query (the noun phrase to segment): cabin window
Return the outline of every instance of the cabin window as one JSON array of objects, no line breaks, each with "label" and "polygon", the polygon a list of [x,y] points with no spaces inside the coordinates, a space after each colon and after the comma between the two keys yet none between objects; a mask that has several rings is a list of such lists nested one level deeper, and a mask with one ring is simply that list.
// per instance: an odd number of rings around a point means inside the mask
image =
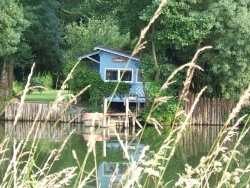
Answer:
[{"label": "cabin window", "polygon": [[[125,81],[126,83],[126,81],[131,82],[132,80],[132,71],[130,70],[120,70],[120,75],[121,81]],[[123,78],[122,76],[123,74]]]},{"label": "cabin window", "polygon": [[[118,80],[122,81],[127,82],[132,82],[132,70],[116,69],[106,69],[106,73],[105,80],[108,81],[120,81]],[[123,74],[123,78],[122,76]]]},{"label": "cabin window", "polygon": [[137,78],[136,82],[142,82],[142,73],[138,68],[137,73]]},{"label": "cabin window", "polygon": [[106,72],[106,80],[111,81],[117,81],[118,79],[118,70],[107,69]]}]

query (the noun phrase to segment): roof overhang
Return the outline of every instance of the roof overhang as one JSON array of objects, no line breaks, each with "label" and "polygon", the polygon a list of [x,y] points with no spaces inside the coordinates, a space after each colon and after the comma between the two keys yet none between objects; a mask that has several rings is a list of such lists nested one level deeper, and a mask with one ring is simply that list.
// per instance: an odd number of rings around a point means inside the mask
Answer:
[{"label": "roof overhang", "polygon": [[117,55],[130,59],[137,60],[135,61],[140,61],[140,59],[134,56],[129,55],[122,52],[119,52],[119,51],[108,48],[105,48],[103,47],[98,46],[94,48],[94,50],[103,51],[111,53]]},{"label": "roof overhang", "polygon": [[79,61],[84,59],[88,59],[97,63],[101,63],[100,62],[93,58],[92,57],[99,54],[99,51],[94,51],[94,52],[81,56],[77,58],[78,60]]},{"label": "roof overhang", "polygon": [[136,61],[140,61],[140,59],[139,58],[135,56],[131,56],[130,52],[120,51],[115,50],[110,48],[106,48],[98,46],[94,48],[94,52],[81,56],[77,58],[78,60],[78,61],[86,59],[88,59],[97,63],[100,63],[100,61],[99,61],[95,58],[93,57],[100,54],[100,50],[101,51],[107,52],[118,56],[124,57],[128,59],[131,59]]}]

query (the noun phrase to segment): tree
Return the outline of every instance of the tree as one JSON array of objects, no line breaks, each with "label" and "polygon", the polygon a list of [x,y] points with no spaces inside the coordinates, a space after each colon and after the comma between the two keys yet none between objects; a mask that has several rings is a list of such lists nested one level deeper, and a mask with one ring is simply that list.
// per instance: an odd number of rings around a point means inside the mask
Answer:
[{"label": "tree", "polygon": [[117,23],[112,17],[108,17],[103,20],[89,19],[88,24],[81,23],[79,24],[76,23],[70,24],[66,27],[65,36],[66,43],[67,49],[64,55],[64,59],[66,70],[65,74],[68,74],[70,69],[72,68],[76,61],[79,56],[92,52],[95,46],[106,46],[114,48],[123,49],[123,46],[126,46],[130,41],[129,34],[122,35],[119,30],[119,28],[116,23]]},{"label": "tree", "polygon": [[13,62],[9,61],[11,56],[17,51],[18,45],[20,43],[20,39],[22,35],[22,33],[28,25],[28,22],[24,19],[23,10],[21,6],[14,0],[1,0],[0,5],[0,15],[1,13],[0,22],[0,73],[1,77],[0,86],[0,97],[5,97],[8,95],[12,88],[13,66]]},{"label": "tree", "polygon": [[24,15],[26,19],[30,22],[30,25],[23,34],[23,40],[22,38],[21,48],[16,55],[21,61],[17,64],[16,68],[16,72],[20,78],[26,78],[27,74],[26,72],[22,75],[20,75],[21,71],[19,70],[24,70],[32,63],[36,62],[36,72],[48,72],[52,74],[56,74],[61,71],[61,60],[62,50],[61,46],[63,42],[63,34],[61,26],[60,21],[56,13],[60,5],[57,0],[39,0],[35,1],[29,0],[20,0],[24,8]]},{"label": "tree", "polygon": [[[208,45],[212,45],[213,49],[202,55],[197,62],[204,70],[204,72],[196,72],[191,89],[195,92],[199,91],[203,86],[209,86],[206,95],[213,97],[226,97],[235,98],[246,87],[250,79],[249,52],[249,31],[250,27],[249,14],[249,0],[245,1],[228,1],[224,0],[220,1],[211,0],[206,2],[185,0],[180,2],[172,1],[168,1],[168,3],[158,20],[154,24],[155,31],[148,37],[149,45],[155,44],[155,49],[159,66],[154,68],[155,72],[163,65],[170,64],[178,66],[188,62],[198,48]],[[151,6],[148,6],[141,14],[141,19],[148,20],[151,14],[155,9],[155,3]],[[162,73],[160,79],[164,79]],[[152,57],[151,62],[155,61]]]},{"label": "tree", "polygon": [[58,15],[61,20],[63,25],[65,26],[69,24],[74,22],[78,22],[82,20],[87,20],[91,15],[90,2],[92,1],[88,0],[60,0],[60,5],[61,5],[58,11]]},{"label": "tree", "polygon": [[227,1],[223,0],[216,2],[210,6],[208,11],[214,15],[215,22],[210,34],[204,40],[204,44],[211,44],[215,49],[207,53],[201,62],[204,64],[205,73],[208,72],[206,75],[207,83],[210,87],[212,92],[217,96],[221,96],[229,98],[234,98],[240,95],[245,90],[249,83],[250,79],[250,9],[250,0],[231,1],[233,0]]},{"label": "tree", "polygon": [[106,1],[100,0],[102,1],[84,0],[61,0],[61,7],[59,13],[60,18],[62,18],[64,24],[66,25],[74,22],[79,23],[81,20],[83,23],[87,23],[89,19],[96,19],[101,20],[108,16],[112,17],[117,19],[117,24],[120,29],[120,32],[123,34],[129,33],[132,40],[138,37],[140,30],[146,25],[145,21],[139,19],[140,12],[147,6],[151,4],[152,0],[145,0],[141,1],[135,0],[110,0]]}]

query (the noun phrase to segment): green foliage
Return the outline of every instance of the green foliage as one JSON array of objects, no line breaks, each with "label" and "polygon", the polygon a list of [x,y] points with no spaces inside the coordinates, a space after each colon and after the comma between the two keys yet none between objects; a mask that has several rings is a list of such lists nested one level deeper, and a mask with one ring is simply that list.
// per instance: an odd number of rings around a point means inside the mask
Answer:
[{"label": "green foliage", "polygon": [[106,46],[120,49],[129,43],[129,34],[121,34],[117,25],[117,21],[112,17],[108,17],[102,20],[93,19],[89,19],[87,24],[81,22],[80,24],[74,23],[70,24],[66,26],[65,37],[68,49],[64,55],[64,62],[73,62],[80,56],[91,52],[95,46]]},{"label": "green foliage", "polygon": [[156,127],[147,127],[144,131],[142,137],[142,143],[146,144],[144,145],[149,145],[151,150],[154,151],[158,151],[158,150],[162,144],[165,139],[166,139],[169,134],[171,130],[171,128],[169,127],[164,127],[162,131],[161,129],[161,134],[154,128]]},{"label": "green foliage", "polygon": [[214,20],[212,15],[208,14],[210,13],[203,14],[200,12],[195,10],[195,6],[190,5],[188,1],[182,3],[170,1],[168,5],[164,10],[162,14],[163,19],[160,20],[160,24],[163,26],[168,26],[168,30],[162,30],[156,34],[158,40],[166,43],[171,45],[176,49],[181,49],[186,46],[196,45],[205,38],[210,31],[213,25]]},{"label": "green foliage", "polygon": [[24,19],[23,10],[21,6],[14,0],[1,0],[0,3],[0,11],[1,15],[0,22],[0,57],[5,57],[16,52],[17,48],[18,43],[19,44],[22,32],[23,32],[28,25],[28,21]]},{"label": "green foliage", "polygon": [[[213,0],[204,2],[186,0],[182,1],[168,1],[168,2],[157,22],[154,25],[154,29],[149,39],[155,43],[158,60],[161,56],[169,61],[164,62],[176,65],[181,65],[187,63],[198,48],[208,45],[212,45],[214,50],[211,50],[202,55],[197,63],[204,69],[204,72],[196,72],[191,88],[194,92],[198,92],[205,86],[209,86],[205,94],[211,97],[217,97],[236,98],[248,86],[250,72],[249,59],[250,55],[249,50],[249,44],[250,38],[249,31],[250,25],[249,16],[249,0],[240,2],[223,0],[224,1],[217,1]],[[141,19],[145,20],[149,20],[153,12],[156,10],[158,2],[156,0],[155,3],[145,9],[141,14]]]},{"label": "green foliage", "polygon": [[9,58],[11,60],[9,61],[15,62],[14,71],[15,77],[18,81],[25,80],[28,74],[28,71],[30,71],[30,68],[34,62],[35,55],[32,53],[32,49],[31,46],[26,43],[24,37],[22,37],[20,42],[17,47],[17,51],[14,55]]},{"label": "green foliage", "polygon": [[51,75],[48,73],[46,73],[43,77],[44,82],[43,83],[46,88],[51,89],[52,89],[53,80]]},{"label": "green foliage", "polygon": [[[117,87],[116,95],[117,95],[121,98],[125,96],[129,93],[131,88],[131,84],[123,82],[120,82],[119,85],[118,89]],[[116,82],[111,82],[108,84],[112,84],[111,86],[112,88],[110,89],[114,89],[112,90],[113,92],[115,88],[117,84]]]},{"label": "green foliage", "polygon": [[60,59],[62,54],[63,32],[63,28],[61,28],[61,22],[57,15],[57,11],[60,6],[59,2],[56,0],[39,0],[35,1],[27,0],[19,0],[23,7],[25,19],[29,20],[30,26],[24,31],[22,36],[22,40],[17,53],[14,58],[17,64],[18,71],[16,73],[20,79],[25,79],[29,72],[29,67],[31,63],[36,63],[36,68],[38,72],[48,72],[52,74],[56,74],[60,73],[62,68]]},{"label": "green foliage", "polygon": [[[159,57],[159,61],[160,63],[158,69],[154,65],[153,56],[145,55],[143,59],[143,64],[140,65],[140,69],[144,71],[142,75],[144,83],[145,83],[144,90],[147,96],[147,100],[150,102],[145,105],[143,112],[143,119],[146,120],[149,114],[163,125],[165,126],[170,125],[173,123],[175,117],[175,113],[177,109],[179,104],[179,100],[177,98],[173,98],[164,102],[151,112],[152,105],[159,105],[157,104],[153,104],[153,101],[158,98],[166,96],[172,97],[176,97],[182,85],[182,81],[184,77],[183,71],[175,75],[174,80],[175,82],[170,85],[167,89],[160,91],[161,86],[165,83],[167,79],[177,67],[172,64],[168,63],[170,61],[163,57]],[[158,79],[154,78],[158,70],[160,74]]]},{"label": "green foliage", "polygon": [[14,94],[16,94],[22,91],[23,89],[23,84],[19,82],[16,80],[14,80],[13,85],[13,90]]},{"label": "green foliage", "polygon": [[[104,97],[110,97],[113,92],[114,91],[117,84],[116,82],[104,82],[101,78],[99,72],[98,72],[83,64],[80,64],[73,74],[73,77],[70,82],[70,89],[74,92],[72,93],[77,93],[87,86],[91,85],[87,92],[84,93],[82,97],[89,100],[94,106],[101,106]],[[121,97],[124,95],[129,93],[131,86],[131,84],[127,83],[120,83],[120,84],[117,90],[116,94]]]},{"label": "green foliage", "polygon": [[83,111],[85,112],[89,112],[90,113],[95,112],[99,112],[99,113],[103,112],[103,108],[100,106],[90,106],[86,108],[87,109]]},{"label": "green foliage", "polygon": [[206,77],[207,85],[209,85],[213,93],[218,96],[223,96],[227,98],[237,98],[247,86],[249,83],[250,77],[250,63],[249,65],[250,51],[248,50],[250,47],[249,43],[250,39],[249,31],[250,33],[250,22],[248,18],[250,16],[249,9],[250,0],[239,3],[232,1],[224,1],[224,0],[215,3],[207,10],[212,13],[216,19],[216,21],[213,27],[213,32],[203,42],[211,44],[214,46],[214,50],[209,52],[204,55],[204,59],[202,61],[205,65],[204,67],[209,71]]},{"label": "green foliage", "polygon": [[[213,25],[212,26],[213,21],[213,17],[207,12],[205,14],[198,10],[196,3],[192,3],[188,0],[185,0],[181,2],[175,1],[168,1],[167,6],[163,10],[159,19],[158,23],[155,24],[155,28],[156,30],[155,35],[153,32],[154,41],[158,44],[163,47],[165,45],[165,49],[170,47],[171,48],[180,50],[187,46],[193,45],[197,45],[209,32]],[[151,15],[156,9],[159,3],[155,1],[153,5],[147,7],[141,14],[141,19],[146,20],[150,19]]]},{"label": "green foliage", "polygon": [[89,1],[75,0],[71,1],[67,0],[60,0],[61,8],[58,15],[62,18],[64,24],[66,25],[70,23],[84,21],[82,22],[87,23],[89,19],[93,19],[102,20],[107,16],[118,19],[117,23],[122,34],[123,33],[129,33],[131,39],[137,38],[140,31],[142,27],[144,27],[146,23],[145,23],[139,19],[139,13],[148,5],[153,2],[150,0],[145,0],[141,1],[135,0],[119,0],[97,1]]},{"label": "green foliage", "polygon": [[[149,103],[145,105],[142,118],[143,120],[147,120],[148,116],[155,119],[156,120],[163,126],[165,127],[169,127],[175,122],[177,122],[181,120],[181,116],[177,119],[175,119],[175,113],[176,111],[179,107],[179,100],[175,98],[172,98],[167,101],[161,104],[155,104]],[[157,105],[157,106],[152,112],[151,110],[154,105]]]},{"label": "green foliage", "polygon": [[244,119],[242,123],[243,125],[248,127],[249,125],[250,127],[250,105],[248,105],[244,107],[243,108],[240,113],[241,116],[247,115],[245,119]]},{"label": "green foliage", "polygon": [[[47,74],[49,73],[43,75],[39,73],[40,74],[36,74],[38,75],[32,77],[31,82],[31,86],[42,86],[48,88],[46,89],[51,89],[52,85],[52,78],[50,74]],[[44,89],[42,88],[38,88],[38,91],[42,92]]]},{"label": "green foliage", "polygon": [[[31,86],[44,86],[44,82],[43,77],[42,77],[39,75],[35,76],[34,76],[31,81]],[[41,92],[44,90],[42,88],[38,88],[38,91]]]}]

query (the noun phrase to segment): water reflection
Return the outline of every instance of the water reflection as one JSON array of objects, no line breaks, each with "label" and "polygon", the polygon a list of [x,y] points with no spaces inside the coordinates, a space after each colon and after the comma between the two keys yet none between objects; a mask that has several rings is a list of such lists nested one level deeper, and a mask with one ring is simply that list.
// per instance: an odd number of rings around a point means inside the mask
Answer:
[{"label": "water reflection", "polygon": [[[211,148],[214,142],[218,136],[222,128],[221,124],[217,126],[213,125],[209,125],[211,126],[188,126],[187,131],[183,136],[179,144],[183,149],[185,156],[189,157],[193,156],[197,156],[200,153],[208,153]],[[226,141],[226,147],[231,148],[235,145],[237,138],[236,136],[232,137],[227,143]],[[237,132],[240,132],[239,128]]]},{"label": "water reflection", "polygon": [[[189,126],[186,133],[183,136],[179,144],[181,148],[182,156],[182,160],[186,163],[191,164],[189,165],[195,166],[199,163],[202,156],[206,156],[209,152],[220,132],[222,128],[222,126],[216,126],[213,125],[209,126]],[[243,156],[238,156],[244,158],[244,160],[249,158],[250,156],[250,149],[249,151],[250,143],[250,133],[248,132],[247,134],[242,140],[237,148]],[[224,147],[226,147],[227,151],[233,149],[242,131],[242,129],[237,129],[236,132],[238,133],[226,141]]]},{"label": "water reflection", "polygon": [[125,174],[127,170],[128,167],[129,169],[129,164],[127,163],[120,163],[108,162],[104,162],[99,165],[98,172],[99,186],[104,188],[109,187],[116,187],[118,186],[123,174]]},{"label": "water reflection", "polygon": [[[31,140],[36,138],[37,139],[61,140],[64,140],[74,129],[74,133],[79,134],[90,134],[91,132],[91,127],[87,125],[86,127],[84,123],[74,123],[56,122],[58,123],[53,122],[49,122],[37,121],[39,122],[23,121],[17,122],[17,123],[14,127],[13,125],[13,121],[7,121],[0,123],[2,132],[3,132],[11,138],[13,139],[14,138],[20,140],[27,139]],[[135,127],[130,127],[125,129],[124,127],[120,126],[116,126],[109,128],[107,131],[109,137],[116,137],[116,136],[115,132],[121,136],[122,137],[125,133],[128,135],[134,135],[136,132]],[[96,127],[95,126],[94,133],[98,135],[103,133],[104,128]]]},{"label": "water reflection", "polygon": [[80,123],[75,123],[67,124],[69,123],[58,122],[56,125],[55,122],[44,122],[40,121],[36,122],[24,121],[17,122],[17,123],[14,127],[13,125],[13,121],[4,121],[6,122],[2,122],[2,127],[4,127],[4,133],[13,139],[14,138],[19,140],[27,139],[31,140],[36,138],[37,139],[61,140],[65,139],[70,133],[71,131],[75,130],[76,133],[82,132],[84,128],[84,125]]},{"label": "water reflection", "polygon": [[[177,161],[173,168],[166,173],[179,173],[178,165],[187,163],[194,166],[198,164],[201,157],[206,155],[210,149],[222,128],[222,126],[189,126],[186,133],[185,133],[180,141],[179,145],[181,149],[180,153],[182,162]],[[84,124],[70,124],[70,126],[66,123],[60,123],[56,125],[52,123],[43,124],[42,122],[35,124],[31,122],[22,122],[18,123],[14,128],[13,126],[13,122],[3,122],[0,127],[0,131],[4,132],[12,138],[23,139],[30,135],[28,139],[33,139],[37,133],[39,138],[54,139],[64,139],[74,128],[76,131],[76,133],[88,133],[88,128],[85,127]],[[128,163],[119,162],[111,159],[108,154],[107,157],[99,164],[98,173],[98,177],[101,187],[106,187],[112,184],[115,188],[118,183],[122,175],[126,171]],[[250,134],[248,134],[241,142],[240,146],[238,148],[243,156],[238,161],[244,163],[247,165],[250,163],[249,159],[250,153],[249,146],[250,148]],[[136,147],[139,151],[143,148],[143,144],[137,146],[133,142],[129,148],[129,153],[133,158],[137,160],[140,153],[135,153]],[[107,141],[107,148],[110,150],[122,150],[119,142],[111,141]],[[237,140],[237,135],[230,140],[226,143],[226,147],[230,148],[234,147]],[[82,139],[77,142],[79,148],[85,144]],[[0,169],[0,176],[5,173],[3,166]],[[120,132],[124,132],[124,129],[121,129]],[[239,128],[238,132],[239,134],[241,130]],[[119,131],[120,127],[115,131]],[[113,132],[110,132],[111,137]]]},{"label": "water reflection", "polygon": [[[119,162],[113,161],[115,162],[103,162],[99,165],[98,170],[98,183],[101,188],[111,187],[119,187],[120,183],[121,183],[126,180],[126,176],[125,175],[129,168],[129,163],[127,162]],[[128,146],[127,150],[130,157],[133,161],[138,161],[143,149],[144,145],[145,144],[133,143]],[[119,142],[107,142],[107,147],[111,150],[115,151],[119,150],[123,152],[121,145]]]},{"label": "water reflection", "polygon": [[[207,156],[210,150],[218,136],[223,126],[216,126],[189,126],[186,133],[183,136],[179,143],[180,149],[176,149],[176,156],[173,157],[174,164],[169,166],[166,175],[166,179],[163,179],[167,182],[178,179],[178,173],[184,172],[185,164],[188,164],[194,167],[199,164],[200,160],[202,156]],[[117,174],[118,170],[117,171],[118,167],[125,163],[119,163],[115,161],[111,163],[107,161],[99,165],[98,172],[98,177],[101,187],[107,187],[108,185],[112,185],[117,186],[119,181],[117,181],[121,179],[121,173]],[[250,134],[248,133],[240,143],[241,144],[237,148],[241,155],[236,155],[237,163],[233,160],[231,163],[232,170],[228,169],[231,171],[239,165],[244,169],[250,162],[250,149],[249,151],[250,143]],[[231,150],[234,148],[237,141],[242,130],[240,129],[236,129],[237,134],[232,137],[225,142],[226,152]],[[217,175],[215,174],[210,178],[209,182],[212,187],[216,184],[217,180],[216,179]],[[116,178],[113,185],[112,182],[114,175]],[[106,166],[109,173],[105,173]],[[246,178],[250,176],[248,174]],[[220,157],[220,155],[217,156]]]}]

